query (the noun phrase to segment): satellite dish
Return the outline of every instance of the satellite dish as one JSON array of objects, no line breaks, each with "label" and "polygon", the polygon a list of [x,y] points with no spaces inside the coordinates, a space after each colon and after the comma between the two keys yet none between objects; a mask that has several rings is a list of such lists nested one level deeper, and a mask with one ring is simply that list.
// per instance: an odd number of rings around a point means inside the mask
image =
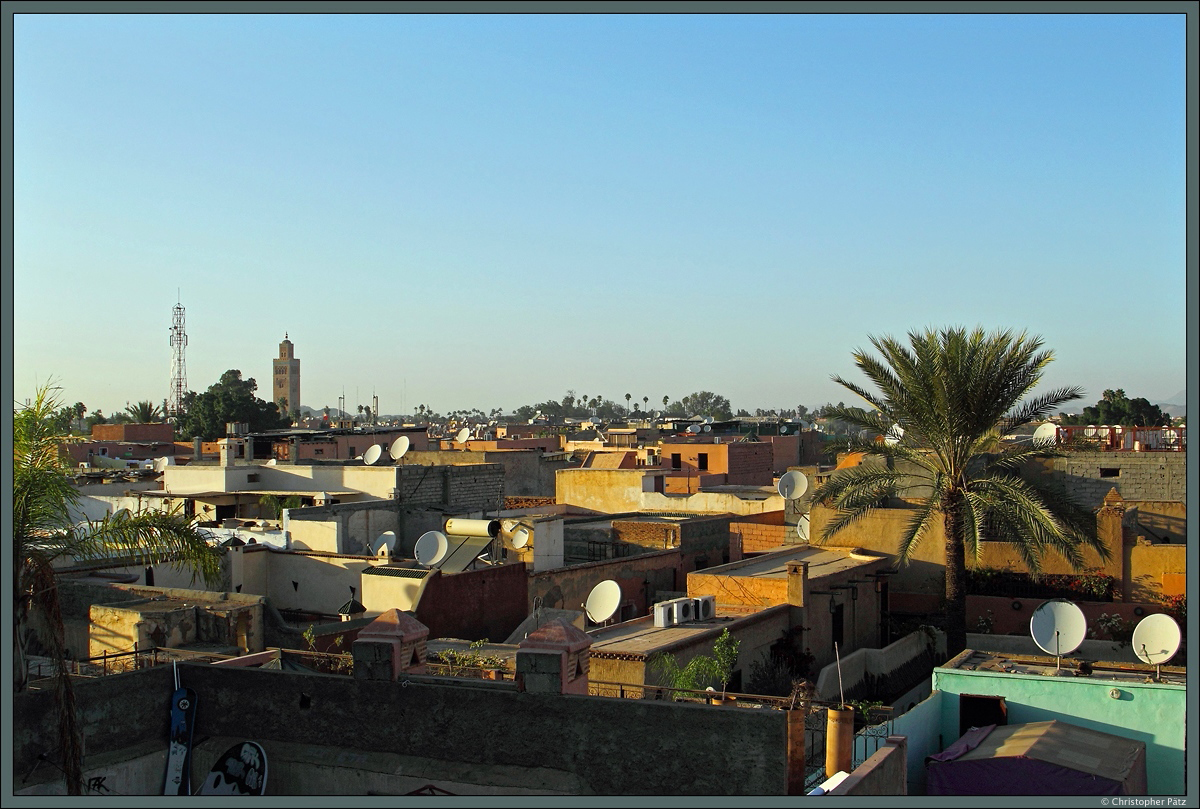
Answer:
[{"label": "satellite dish", "polygon": [[694,434],[700,432],[702,426],[698,424],[693,424],[688,427],[686,431]]},{"label": "satellite dish", "polygon": [[364,463],[368,465],[374,465],[378,463],[383,454],[383,449],[382,445],[374,444],[365,451],[363,455]]},{"label": "satellite dish", "polygon": [[704,425],[703,426],[703,432],[708,433],[712,431],[712,428],[710,424],[706,424]]},{"label": "satellite dish", "polygon": [[128,508],[120,508],[112,513],[111,519],[116,520],[130,519],[131,513]]},{"label": "satellite dish", "polygon": [[1132,645],[1139,659],[1148,664],[1158,666],[1168,662],[1177,652],[1181,643],[1181,631],[1177,623],[1171,616],[1164,614],[1154,614],[1142,619],[1134,630],[1132,638]]},{"label": "satellite dish", "polygon": [[438,564],[447,557],[449,550],[449,541],[445,534],[439,531],[428,531],[417,540],[414,551],[414,555],[419,563],[428,567]]},{"label": "satellite dish", "polygon": [[1032,439],[1035,444],[1042,443],[1055,443],[1057,436],[1057,425],[1051,422],[1048,422],[1039,426],[1033,433]]},{"label": "satellite dish", "polygon": [[589,619],[594,623],[600,624],[611,618],[619,606],[621,598],[621,591],[619,586],[614,580],[608,579],[597,584],[590,592],[585,604],[585,610]]},{"label": "satellite dish", "polygon": [[785,425],[781,425],[779,429],[780,434],[786,434],[788,431],[788,427]]},{"label": "satellite dish", "polygon": [[889,446],[893,446],[899,443],[904,434],[903,428],[898,424],[893,424],[884,437],[885,444]]},{"label": "satellite dish", "polygon": [[1085,436],[1090,437],[1094,437],[1097,433],[1097,427],[1094,425],[1088,425],[1084,431]]},{"label": "satellite dish", "polygon": [[807,491],[809,483],[806,475],[802,472],[798,470],[793,470],[784,474],[778,482],[777,489],[780,495],[786,500],[794,500],[803,496]]},{"label": "satellite dish", "polygon": [[521,525],[514,530],[509,537],[511,544],[514,549],[522,549],[528,545],[532,537],[532,533],[528,527]]},{"label": "satellite dish", "polygon": [[269,460],[263,465],[268,466],[276,466],[277,464],[277,459],[273,458]]},{"label": "satellite dish", "polygon": [[396,541],[396,534],[392,531],[387,531],[380,534],[375,543],[374,550],[374,555],[379,556],[389,556],[394,548]]},{"label": "satellite dish", "polygon": [[155,458],[153,462],[153,469],[157,472],[164,472],[168,463],[168,457]]},{"label": "satellite dish", "polygon": [[1035,643],[1044,651],[1057,657],[1075,652],[1085,638],[1087,627],[1086,619],[1078,606],[1064,599],[1054,599],[1041,604],[1031,616],[1030,631]]},{"label": "satellite dish", "polygon": [[395,461],[399,461],[410,448],[411,442],[409,436],[400,436],[392,442],[389,451],[390,457]]},{"label": "satellite dish", "polygon": [[704,422],[706,424],[711,424],[714,422],[714,418],[711,416],[706,416]]},{"label": "satellite dish", "polygon": [[470,430],[464,427],[458,431],[454,440],[458,443],[465,443],[469,438],[470,434]]}]

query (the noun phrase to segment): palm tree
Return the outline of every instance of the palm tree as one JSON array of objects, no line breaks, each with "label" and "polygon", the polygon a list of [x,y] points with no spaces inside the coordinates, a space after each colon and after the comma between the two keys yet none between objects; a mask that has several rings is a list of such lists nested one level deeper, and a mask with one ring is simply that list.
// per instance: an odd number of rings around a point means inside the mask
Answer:
[{"label": "palm tree", "polygon": [[148,400],[146,401],[140,401],[133,405],[127,406],[126,411],[135,423],[153,423],[161,420],[161,413],[158,407]]},{"label": "palm tree", "polygon": [[29,619],[31,612],[39,612],[47,629],[40,640],[55,663],[55,690],[59,711],[59,737],[68,793],[79,794],[82,787],[82,742],[74,705],[74,694],[65,664],[65,638],[55,571],[55,563],[119,557],[141,566],[166,562],[189,567],[208,584],[215,585],[220,577],[220,551],[210,545],[192,522],[176,513],[144,512],[133,515],[123,512],[76,526],[72,512],[80,497],[67,475],[53,428],[53,418],[58,404],[49,383],[38,390],[33,402],[14,412],[13,520],[14,570],[14,689],[21,692],[28,684],[27,659],[28,644],[33,638]]},{"label": "palm tree", "polygon": [[886,463],[864,464],[838,472],[813,494],[815,500],[832,504],[837,511],[821,533],[824,541],[880,505],[882,498],[919,491],[918,507],[899,540],[898,557],[905,564],[921,541],[939,521],[945,533],[945,619],[949,655],[957,654],[966,646],[966,553],[979,561],[986,540],[1011,542],[1034,575],[1049,550],[1059,554],[1077,570],[1084,565],[1083,548],[1091,548],[1105,561],[1111,553],[1096,532],[1095,516],[1048,483],[1022,477],[1021,470],[1030,460],[1061,456],[1050,444],[999,447],[1000,436],[1021,425],[1045,418],[1062,404],[1081,397],[1079,387],[1061,388],[1027,399],[1053,356],[1039,338],[1007,331],[987,333],[956,328],[909,333],[910,347],[890,337],[869,338],[883,361],[860,350],[854,352],[855,363],[879,391],[873,393],[836,375],[833,380],[863,398],[876,412],[840,406],[828,408],[830,416],[856,428],[837,447],[881,459]]}]

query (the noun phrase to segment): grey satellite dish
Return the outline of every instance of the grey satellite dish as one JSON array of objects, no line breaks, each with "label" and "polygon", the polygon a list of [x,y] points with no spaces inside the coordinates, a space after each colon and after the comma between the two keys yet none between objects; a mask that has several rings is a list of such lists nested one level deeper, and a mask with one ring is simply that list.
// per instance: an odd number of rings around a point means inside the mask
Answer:
[{"label": "grey satellite dish", "polygon": [[409,436],[400,436],[392,442],[389,451],[390,457],[395,461],[399,461],[410,448],[411,442]]},{"label": "grey satellite dish", "polygon": [[789,428],[785,425],[781,425],[779,429],[780,435],[787,434]]},{"label": "grey satellite dish", "polygon": [[[1177,623],[1171,616],[1164,614],[1154,614],[1142,619],[1134,630],[1132,638],[1132,645],[1139,659],[1148,664],[1158,667],[1170,660],[1178,651],[1182,640],[1180,628]],[[1156,679],[1162,679],[1160,670],[1156,675]]]},{"label": "grey satellite dish", "polygon": [[456,443],[465,443],[469,439],[470,435],[470,430],[467,428],[461,428],[457,433],[455,439]]},{"label": "grey satellite dish", "polygon": [[1035,444],[1047,444],[1056,442],[1057,434],[1057,425],[1051,422],[1048,422],[1039,426],[1032,435],[1032,439]]},{"label": "grey satellite dish", "polygon": [[[1053,599],[1042,604],[1033,613],[1030,620],[1030,631],[1034,641],[1041,649],[1057,658],[1076,651],[1086,636],[1087,622],[1080,608],[1073,603],[1064,599]],[[1056,662],[1056,673],[1059,666]]]},{"label": "grey satellite dish", "polygon": [[613,580],[609,579],[599,583],[590,592],[585,604],[585,610],[589,619],[594,623],[601,624],[613,616],[619,606],[621,598],[621,591],[619,585]]},{"label": "grey satellite dish", "polygon": [[390,555],[395,546],[396,540],[396,534],[392,531],[387,531],[380,534],[375,543],[374,551],[374,555],[386,557]]},{"label": "grey satellite dish", "polygon": [[807,491],[809,483],[806,475],[798,470],[791,470],[783,475],[778,482],[777,489],[780,495],[786,500],[794,500],[803,496]]},{"label": "grey satellite dish", "polygon": [[449,551],[449,541],[445,534],[439,531],[428,531],[417,540],[414,551],[415,558],[420,564],[429,567],[444,561]]},{"label": "grey satellite dish", "polygon": [[704,433],[708,433],[712,431],[712,428],[710,424],[705,424],[702,429]]},{"label": "grey satellite dish", "polygon": [[712,416],[709,416],[705,417],[704,423],[708,424],[712,424],[714,422],[714,418]]},{"label": "grey satellite dish", "polygon": [[113,512],[110,519],[117,520],[122,520],[129,519],[131,515],[129,508],[120,508]]},{"label": "grey satellite dish", "polygon": [[686,431],[693,434],[700,432],[702,426],[698,424],[693,424],[688,427]]},{"label": "grey satellite dish", "polygon": [[383,454],[383,449],[382,445],[374,444],[365,451],[363,455],[364,463],[368,465],[374,465],[379,462]]}]

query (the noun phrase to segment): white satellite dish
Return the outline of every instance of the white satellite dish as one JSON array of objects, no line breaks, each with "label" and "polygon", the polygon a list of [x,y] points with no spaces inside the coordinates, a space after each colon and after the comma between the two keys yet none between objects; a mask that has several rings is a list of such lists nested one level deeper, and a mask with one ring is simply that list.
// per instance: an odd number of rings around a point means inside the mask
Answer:
[{"label": "white satellite dish", "polygon": [[1181,631],[1177,623],[1171,616],[1164,614],[1154,614],[1142,619],[1134,630],[1132,637],[1133,648],[1139,659],[1150,665],[1160,666],[1170,660],[1178,651],[1182,640]]},{"label": "white satellite dish", "polygon": [[712,428],[710,424],[704,424],[702,430],[703,428],[703,432],[708,433],[712,431]]},{"label": "white satellite dish", "polygon": [[383,447],[379,444],[374,444],[366,450],[363,455],[364,463],[368,465],[374,465],[379,462],[383,454]]},{"label": "white satellite dish", "polygon": [[708,424],[712,424],[714,422],[714,418],[712,416],[709,416],[705,417],[704,423]]},{"label": "white satellite dish", "polygon": [[899,424],[893,424],[884,437],[884,441],[886,445],[891,446],[898,444],[903,437],[905,431],[903,429]]},{"label": "white satellite dish", "polygon": [[514,549],[522,549],[528,545],[532,537],[532,532],[527,526],[521,525],[512,531],[508,537],[509,541]]},{"label": "white satellite dish", "polygon": [[439,531],[428,531],[417,540],[414,551],[414,555],[419,563],[427,567],[435,565],[445,560],[449,552],[449,541],[445,534]]},{"label": "white satellite dish", "polygon": [[698,424],[693,424],[688,427],[686,431],[693,434],[700,432],[702,426]]},{"label": "white satellite dish", "polygon": [[390,555],[395,547],[396,539],[396,534],[390,530],[380,534],[374,545],[374,555],[386,557]]},{"label": "white satellite dish", "polygon": [[389,451],[390,457],[395,461],[399,461],[410,448],[411,442],[409,436],[400,436],[392,442]]},{"label": "white satellite dish", "polygon": [[808,490],[809,482],[806,475],[798,470],[791,470],[783,475],[778,482],[777,489],[780,495],[786,500],[794,500],[803,496]]},{"label": "white satellite dish", "polygon": [[1036,609],[1030,618],[1030,632],[1036,644],[1044,651],[1058,658],[1075,651],[1085,638],[1087,629],[1086,619],[1078,606],[1064,599],[1055,599],[1045,602]]},{"label": "white satellite dish", "polygon": [[779,429],[780,435],[787,434],[789,428],[785,425],[781,425]]},{"label": "white satellite dish", "polygon": [[619,606],[622,594],[619,586],[614,580],[608,579],[597,584],[590,592],[585,604],[585,610],[589,619],[594,623],[600,624],[611,618]]},{"label": "white satellite dish", "polygon": [[273,458],[269,460],[263,465],[268,466],[276,466],[277,464],[277,459]]},{"label": "white satellite dish", "polygon": [[1057,434],[1057,425],[1051,422],[1048,422],[1036,428],[1031,438],[1035,444],[1048,444],[1056,442]]},{"label": "white satellite dish", "polygon": [[1090,437],[1094,437],[1097,433],[1097,429],[1096,425],[1088,425],[1084,431],[1085,436]]},{"label": "white satellite dish", "polygon": [[160,457],[153,460],[153,469],[157,472],[163,472],[167,468],[169,457]]},{"label": "white satellite dish", "polygon": [[468,440],[470,436],[470,432],[469,428],[464,427],[458,431],[454,440],[458,443],[464,443]]}]

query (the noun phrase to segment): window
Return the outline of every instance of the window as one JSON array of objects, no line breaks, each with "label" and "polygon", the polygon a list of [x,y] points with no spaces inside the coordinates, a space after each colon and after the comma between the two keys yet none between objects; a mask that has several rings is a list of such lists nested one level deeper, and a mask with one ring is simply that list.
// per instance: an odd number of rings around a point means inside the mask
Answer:
[{"label": "window", "polygon": [[682,459],[680,453],[672,453],[671,458],[672,468],[677,470],[682,468]]},{"label": "window", "polygon": [[698,468],[701,470],[708,470],[708,453],[698,453]]},{"label": "window", "polygon": [[315,455],[322,455],[325,453],[324,452],[323,448],[317,448],[313,451]]},{"label": "window", "polygon": [[1120,468],[1099,468],[1099,476],[1102,478],[1115,478],[1120,477]]},{"label": "window", "polygon": [[249,473],[247,476],[247,483],[259,482],[259,474],[255,473]]}]

